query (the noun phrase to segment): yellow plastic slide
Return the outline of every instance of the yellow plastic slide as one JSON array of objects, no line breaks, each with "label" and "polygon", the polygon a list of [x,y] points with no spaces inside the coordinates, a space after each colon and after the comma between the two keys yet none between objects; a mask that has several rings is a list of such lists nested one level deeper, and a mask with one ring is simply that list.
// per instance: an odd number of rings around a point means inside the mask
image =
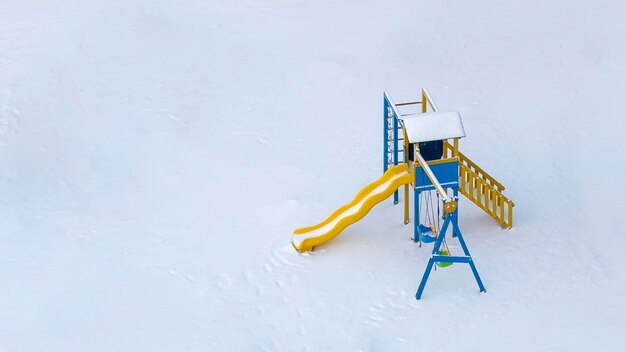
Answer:
[{"label": "yellow plastic slide", "polygon": [[413,174],[408,172],[408,165],[404,163],[389,168],[379,179],[363,188],[355,197],[351,202],[341,207],[334,212],[325,220],[317,225],[294,230],[292,241],[293,246],[300,252],[313,251],[313,247],[331,240],[335,237],[350,225],[360,220],[377,204],[391,196],[400,186],[413,182]]}]

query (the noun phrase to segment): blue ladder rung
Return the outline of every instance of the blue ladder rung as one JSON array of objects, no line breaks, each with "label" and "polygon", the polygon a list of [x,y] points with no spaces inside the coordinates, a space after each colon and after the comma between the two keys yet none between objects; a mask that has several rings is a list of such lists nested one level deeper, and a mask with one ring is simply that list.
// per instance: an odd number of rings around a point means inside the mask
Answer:
[{"label": "blue ladder rung", "polygon": [[469,263],[472,261],[471,257],[467,256],[453,256],[437,255],[433,255],[433,261],[436,262],[465,263]]}]

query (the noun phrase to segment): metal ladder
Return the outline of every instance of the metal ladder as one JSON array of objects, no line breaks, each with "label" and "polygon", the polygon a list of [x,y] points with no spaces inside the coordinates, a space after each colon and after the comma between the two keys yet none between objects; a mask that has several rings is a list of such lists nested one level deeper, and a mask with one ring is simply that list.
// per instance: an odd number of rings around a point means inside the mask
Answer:
[{"label": "metal ladder", "polygon": [[[402,130],[402,120],[400,120],[401,115],[398,111],[396,106],[388,95],[384,92],[383,101],[384,110],[383,112],[384,120],[384,125],[383,129],[384,133],[383,140],[384,138],[383,168],[383,172],[385,172],[391,167],[405,162],[406,159],[404,147],[404,136],[399,136],[399,134]],[[399,196],[397,189],[394,193],[394,204],[397,204]]]},{"label": "metal ladder", "polygon": [[[425,113],[430,110],[437,111],[437,107],[430,97],[426,89],[422,88],[421,93],[421,101],[416,101],[406,102],[395,104],[386,92],[383,95],[384,115],[384,151],[385,149],[383,165],[384,172],[390,167],[406,161],[407,157],[404,148],[404,136],[398,136],[398,132],[402,130],[402,122],[401,118],[405,116]],[[418,111],[410,113],[401,114],[397,107],[417,107]],[[397,203],[397,191],[394,197],[394,202]],[[403,143],[399,147],[399,142]]]},{"label": "metal ladder", "polygon": [[405,162],[404,150],[402,142],[403,144],[404,137],[397,134],[402,132],[402,120],[396,119],[391,108],[388,109],[386,124],[386,145],[387,157],[386,170],[392,166],[400,164]]}]

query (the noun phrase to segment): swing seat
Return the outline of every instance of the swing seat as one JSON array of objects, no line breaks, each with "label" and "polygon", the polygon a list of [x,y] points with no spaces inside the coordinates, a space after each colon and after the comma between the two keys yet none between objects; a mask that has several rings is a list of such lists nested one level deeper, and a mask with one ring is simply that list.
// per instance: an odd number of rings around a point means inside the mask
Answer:
[{"label": "swing seat", "polygon": [[420,234],[421,241],[424,243],[431,243],[436,241],[436,237],[434,236],[433,235],[431,228],[421,224],[418,226],[418,230]]},{"label": "swing seat", "polygon": [[[439,267],[447,267],[453,264],[453,262],[438,262],[435,264]],[[448,251],[444,250],[441,250],[437,252],[438,255],[445,256],[450,256],[450,254]]]}]

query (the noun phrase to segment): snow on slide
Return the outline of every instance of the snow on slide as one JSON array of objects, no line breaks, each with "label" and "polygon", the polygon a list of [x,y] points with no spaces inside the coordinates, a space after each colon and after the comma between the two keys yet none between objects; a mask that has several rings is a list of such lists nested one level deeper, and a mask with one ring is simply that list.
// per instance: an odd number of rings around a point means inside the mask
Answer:
[{"label": "snow on slide", "polygon": [[410,183],[413,179],[413,175],[409,173],[407,164],[400,164],[389,169],[377,180],[363,188],[355,197],[351,202],[338,209],[325,220],[319,224],[314,226],[296,229],[293,234],[292,243],[297,250],[301,252],[310,251],[313,247],[331,240],[335,237],[348,226],[363,218],[375,205],[386,199],[393,194],[398,187]]}]

